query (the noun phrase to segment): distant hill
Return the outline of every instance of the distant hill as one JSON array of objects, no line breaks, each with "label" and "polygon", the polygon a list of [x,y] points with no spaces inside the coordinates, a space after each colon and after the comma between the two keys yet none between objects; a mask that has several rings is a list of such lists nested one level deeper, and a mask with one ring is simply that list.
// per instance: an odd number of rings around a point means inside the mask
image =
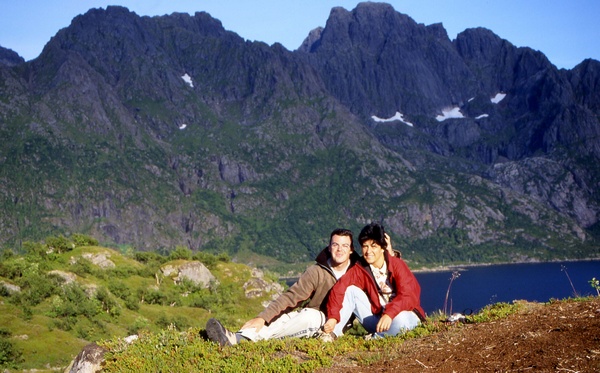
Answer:
[{"label": "distant hill", "polygon": [[306,41],[295,51],[242,39],[205,12],[144,18],[122,7],[93,8],[57,33],[36,59],[26,62],[7,49],[0,50],[0,209],[0,241],[4,247],[22,248],[23,242],[61,234],[83,233],[98,237],[104,245],[167,253],[182,245],[195,252],[228,253],[235,261],[261,257],[259,265],[267,265],[270,257],[281,263],[309,262],[326,243],[330,230],[342,226],[358,232],[365,223],[381,220],[410,265],[420,266],[434,263],[537,260],[590,257],[599,255],[600,62],[587,59],[571,70],[556,69],[543,54],[526,47],[518,48],[486,29],[467,29],[451,41],[441,24],[422,25],[384,3],[361,3],[354,9],[333,8],[325,27],[308,32]]}]

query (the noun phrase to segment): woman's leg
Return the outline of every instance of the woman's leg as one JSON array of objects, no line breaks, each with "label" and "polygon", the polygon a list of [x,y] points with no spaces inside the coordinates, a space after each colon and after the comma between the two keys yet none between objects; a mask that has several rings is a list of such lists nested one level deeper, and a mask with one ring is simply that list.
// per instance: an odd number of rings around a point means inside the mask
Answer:
[{"label": "woman's leg", "polygon": [[379,319],[379,318],[371,313],[371,305],[367,296],[366,293],[356,286],[349,286],[346,291],[340,312],[340,320],[335,327],[334,332],[338,337],[343,335],[343,330],[353,313],[357,318],[358,320],[368,331],[373,332]]},{"label": "woman's leg", "polygon": [[378,338],[376,337],[393,336],[402,333],[415,328],[420,322],[420,320],[414,312],[410,311],[402,311],[393,319],[390,327],[387,331],[379,333],[375,333],[373,337]]}]

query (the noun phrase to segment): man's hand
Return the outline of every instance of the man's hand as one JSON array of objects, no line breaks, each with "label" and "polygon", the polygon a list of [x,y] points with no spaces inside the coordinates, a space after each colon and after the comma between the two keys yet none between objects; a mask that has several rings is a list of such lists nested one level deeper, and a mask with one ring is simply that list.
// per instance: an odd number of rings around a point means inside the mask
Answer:
[{"label": "man's hand", "polygon": [[387,331],[390,328],[392,321],[391,317],[386,314],[383,314],[381,318],[377,324],[376,328],[376,332],[378,332],[378,333]]},{"label": "man's hand", "polygon": [[333,332],[334,329],[337,324],[337,320],[332,318],[331,318],[327,320],[323,327],[323,331],[326,333],[330,333]]},{"label": "man's hand", "polygon": [[265,320],[259,317],[250,320],[245,323],[241,328],[241,330],[254,328],[257,333],[258,333],[261,328],[266,324]]}]

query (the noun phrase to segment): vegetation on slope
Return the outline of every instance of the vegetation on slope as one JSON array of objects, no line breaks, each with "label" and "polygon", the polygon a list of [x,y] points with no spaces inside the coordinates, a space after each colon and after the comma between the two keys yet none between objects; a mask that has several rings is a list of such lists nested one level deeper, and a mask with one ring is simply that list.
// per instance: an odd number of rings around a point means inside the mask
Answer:
[{"label": "vegetation on slope", "polygon": [[[251,270],[247,265],[232,263],[227,255],[195,254],[183,247],[176,248],[167,256],[154,253],[129,251],[124,253],[98,246],[96,240],[84,235],[76,235],[67,238],[63,236],[47,238],[44,243],[24,243],[26,252],[20,256],[7,249],[3,252],[0,264],[0,344],[4,347],[0,359],[1,366],[28,369],[44,367],[65,367],[86,344],[106,339],[118,338],[142,332],[156,333],[169,328],[180,330],[203,326],[210,317],[217,315],[233,325],[253,316],[263,309],[262,302],[268,299],[268,294],[253,300],[245,296],[243,285],[251,276]],[[206,287],[184,280],[177,285],[171,277],[165,277],[159,269],[163,266],[193,260],[201,261],[217,279]],[[97,254],[106,255],[116,266],[103,268],[85,258]]]},{"label": "vegetation on slope", "polygon": [[[308,371],[332,365],[337,355],[353,356],[354,364],[364,365],[386,358],[387,352],[405,340],[444,331],[445,324],[438,322],[446,316],[441,312],[430,316],[428,323],[403,336],[370,342],[355,337],[366,332],[357,324],[347,336],[332,344],[324,344],[317,340],[266,341],[254,344],[248,343],[225,350],[206,340],[204,326],[209,317],[217,317],[227,326],[233,329],[262,310],[264,301],[269,300],[269,293],[254,299],[245,297],[243,284],[252,276],[250,267],[243,264],[232,263],[227,255],[195,254],[185,247],[177,247],[167,255],[135,251],[125,246],[122,252],[99,246],[96,240],[86,235],[76,234],[69,237],[53,236],[40,243],[24,242],[25,252],[18,254],[6,249],[2,254],[0,265],[0,367],[14,369],[63,369],[89,342],[96,342],[108,349],[106,370],[110,372],[169,370],[176,366],[179,371],[216,370]],[[217,279],[206,288],[186,281],[176,284],[171,275],[164,275],[161,268],[167,265],[184,263],[192,260],[201,261]],[[489,321],[520,310],[521,304],[495,304],[487,307],[470,318],[475,322]],[[115,266],[96,265],[88,258],[104,254]],[[128,348],[122,338],[136,333],[141,337]],[[594,279],[589,283],[598,291],[598,282]]]}]

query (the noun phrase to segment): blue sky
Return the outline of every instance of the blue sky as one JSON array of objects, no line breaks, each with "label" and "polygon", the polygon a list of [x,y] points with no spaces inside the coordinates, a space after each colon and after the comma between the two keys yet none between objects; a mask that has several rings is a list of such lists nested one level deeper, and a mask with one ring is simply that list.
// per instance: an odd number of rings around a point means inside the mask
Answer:
[{"label": "blue sky", "polygon": [[[162,15],[174,12],[184,12],[192,14],[197,11],[205,11],[221,21],[225,29],[235,32],[245,39],[262,41],[271,44],[279,42],[292,51],[298,47],[312,28],[325,25],[332,7],[340,6],[348,10],[353,10],[359,1],[336,0],[171,0],[0,0],[0,45],[15,51],[29,61],[39,55],[43,47],[58,30],[68,26],[74,17],[92,8],[104,8],[108,5],[122,5],[140,15]],[[543,52],[556,67],[570,69],[586,58],[600,59],[600,1],[596,0],[435,0],[387,0],[397,11],[406,14],[420,24],[442,23],[451,39],[455,39],[457,33],[471,27],[485,27],[517,46],[526,46]]]}]

